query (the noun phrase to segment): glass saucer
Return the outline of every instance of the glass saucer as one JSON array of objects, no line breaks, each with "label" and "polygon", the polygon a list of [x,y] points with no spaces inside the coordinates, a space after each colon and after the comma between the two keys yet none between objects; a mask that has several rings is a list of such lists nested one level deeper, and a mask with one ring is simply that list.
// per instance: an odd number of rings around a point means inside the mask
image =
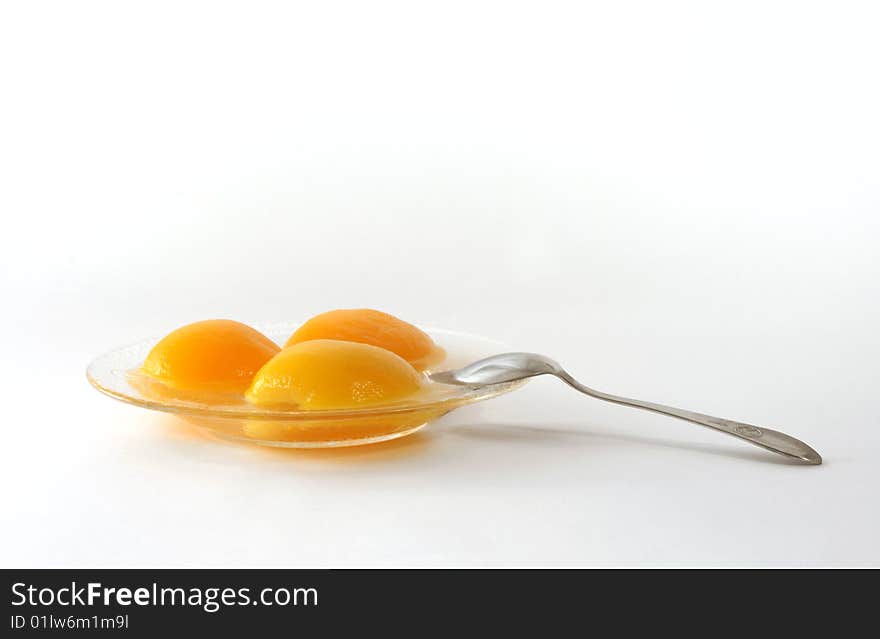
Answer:
[{"label": "glass saucer", "polygon": [[[248,404],[242,398],[218,397],[210,403],[172,394],[139,372],[145,357],[160,338],[153,338],[114,350],[96,358],[87,368],[87,378],[96,389],[118,400],[144,408],[171,413],[221,437],[269,446],[304,448],[350,446],[381,442],[412,434],[446,413],[458,407],[495,397],[520,387],[524,380],[474,389],[462,386],[430,384],[428,392],[404,401],[359,408],[332,410],[268,410]],[[457,368],[481,358],[510,350],[502,344],[487,338],[441,329],[423,328],[446,353],[446,358],[427,371]],[[255,324],[254,328],[282,345],[301,323]]]}]

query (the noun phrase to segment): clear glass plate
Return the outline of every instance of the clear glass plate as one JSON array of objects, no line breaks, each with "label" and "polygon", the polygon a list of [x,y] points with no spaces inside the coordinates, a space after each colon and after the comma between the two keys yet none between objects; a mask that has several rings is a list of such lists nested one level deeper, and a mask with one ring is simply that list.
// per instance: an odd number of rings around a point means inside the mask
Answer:
[{"label": "clear glass plate", "polygon": [[[139,370],[147,354],[160,338],[153,338],[114,350],[95,359],[87,368],[87,377],[94,387],[113,398],[144,408],[172,413],[185,420],[225,438],[272,446],[308,448],[361,445],[394,439],[416,432],[431,421],[458,407],[498,396],[522,386],[525,380],[474,389],[461,386],[430,384],[430,391],[405,401],[359,408],[334,410],[267,410],[248,404],[241,398],[217,397],[211,403],[161,392]],[[509,350],[501,343],[490,339],[447,330],[423,328],[446,352],[446,358],[430,370],[457,368],[484,357]],[[254,324],[258,330],[282,345],[301,323]]]}]

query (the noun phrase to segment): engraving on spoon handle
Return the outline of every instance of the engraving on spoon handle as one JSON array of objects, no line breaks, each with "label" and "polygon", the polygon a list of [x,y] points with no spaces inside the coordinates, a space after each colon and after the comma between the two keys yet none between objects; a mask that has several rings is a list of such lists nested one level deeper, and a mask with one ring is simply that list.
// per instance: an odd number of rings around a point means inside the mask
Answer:
[{"label": "engraving on spoon handle", "polygon": [[667,406],[613,395],[594,390],[581,384],[567,373],[562,373],[560,378],[574,388],[589,396],[611,402],[664,414],[714,429],[774,452],[812,464],[822,464],[822,457],[807,444],[793,437],[779,431]]}]

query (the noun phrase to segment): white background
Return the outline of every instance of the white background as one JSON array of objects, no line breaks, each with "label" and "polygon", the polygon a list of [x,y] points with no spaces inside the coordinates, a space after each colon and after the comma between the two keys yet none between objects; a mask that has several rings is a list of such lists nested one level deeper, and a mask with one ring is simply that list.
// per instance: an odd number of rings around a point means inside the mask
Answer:
[{"label": "white background", "polygon": [[[5,566],[511,566],[515,565],[736,566],[880,565],[880,432],[877,418],[880,200],[880,105],[878,15],[873,2],[448,2],[256,3],[5,2],[0,10],[0,274],[3,393],[0,558]],[[113,347],[207,317],[294,321],[331,307],[378,307],[415,322],[482,334],[554,356],[592,387],[785,430],[820,450],[826,465],[807,468],[697,426],[581,397],[551,379],[539,379],[515,394],[453,413],[418,435],[386,445],[334,451],[288,452],[227,444],[186,429],[170,418],[113,402],[90,388],[83,373],[89,359]]]}]

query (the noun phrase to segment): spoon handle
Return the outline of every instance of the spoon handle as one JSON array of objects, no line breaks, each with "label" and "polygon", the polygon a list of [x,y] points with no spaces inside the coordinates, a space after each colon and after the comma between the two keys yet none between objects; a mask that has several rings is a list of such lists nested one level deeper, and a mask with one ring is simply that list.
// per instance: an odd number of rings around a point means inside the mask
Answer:
[{"label": "spoon handle", "polygon": [[557,375],[570,386],[589,396],[614,403],[633,407],[663,414],[701,425],[730,435],[776,453],[815,465],[823,463],[821,456],[807,444],[781,432],[761,427],[649,402],[617,396],[594,390],[581,384],[567,373],[563,372]]}]

